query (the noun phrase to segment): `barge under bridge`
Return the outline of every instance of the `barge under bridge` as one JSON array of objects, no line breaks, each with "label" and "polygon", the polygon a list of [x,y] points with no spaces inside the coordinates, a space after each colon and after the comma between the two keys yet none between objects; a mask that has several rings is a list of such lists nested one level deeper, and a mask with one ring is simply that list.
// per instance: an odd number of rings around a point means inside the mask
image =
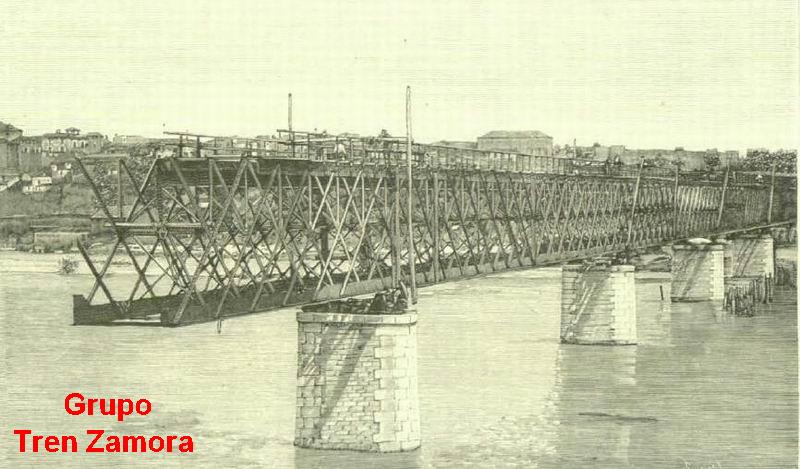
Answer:
[{"label": "barge under bridge", "polygon": [[[79,249],[96,281],[88,293],[73,297],[74,324],[146,323],[173,326],[218,320],[231,316],[371,293],[409,283],[413,273],[419,287],[496,272],[547,265],[647,248],[694,237],[758,230],[795,223],[795,175],[725,171],[686,174],[675,169],[589,165],[585,161],[417,144],[408,149],[403,139],[338,139],[286,131],[277,141],[248,140],[244,146],[192,134],[179,134],[174,155],[153,159],[146,171],[133,171],[131,159],[116,161],[117,197],[100,183],[86,160],[75,162],[94,191],[115,241],[103,260],[80,243]],[[124,255],[135,274],[130,282],[107,278],[110,265],[118,262]],[[132,205],[122,205],[123,193],[132,198]],[[412,161],[409,181],[408,154]]]}]

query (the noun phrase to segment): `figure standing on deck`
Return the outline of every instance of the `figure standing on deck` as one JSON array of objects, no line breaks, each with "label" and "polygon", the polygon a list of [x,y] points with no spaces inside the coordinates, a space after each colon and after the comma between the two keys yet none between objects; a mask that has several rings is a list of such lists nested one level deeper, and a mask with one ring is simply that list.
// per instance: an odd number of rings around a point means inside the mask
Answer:
[{"label": "figure standing on deck", "polygon": [[347,159],[348,155],[347,154],[347,150],[344,144],[344,142],[338,141],[337,142],[335,148],[335,156],[337,160],[343,160]]}]

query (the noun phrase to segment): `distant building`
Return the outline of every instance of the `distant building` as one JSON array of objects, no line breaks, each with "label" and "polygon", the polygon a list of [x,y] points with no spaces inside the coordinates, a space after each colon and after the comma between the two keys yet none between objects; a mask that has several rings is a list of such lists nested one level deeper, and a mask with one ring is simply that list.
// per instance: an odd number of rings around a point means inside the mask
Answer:
[{"label": "distant building", "polygon": [[62,180],[67,179],[71,176],[72,172],[72,162],[68,161],[58,161],[50,164],[50,169],[51,177],[55,180]]},{"label": "distant building", "polygon": [[552,156],[553,152],[553,138],[538,130],[528,131],[504,131],[498,130],[489,132],[477,139],[477,149],[482,150],[508,152],[528,154],[539,156]]},{"label": "distant building", "polygon": [[19,170],[19,141],[22,136],[23,131],[10,124],[0,122],[0,172],[7,173],[12,173]]},{"label": "distant building", "polygon": [[21,129],[17,128],[13,125],[0,122],[0,138],[8,139],[9,140],[13,140],[22,136],[23,132]]},{"label": "distant building", "polygon": [[90,132],[84,135],[80,134],[80,130],[71,126],[64,133],[59,130],[53,133],[44,134],[41,138],[41,164],[45,166],[49,165],[53,160],[65,155],[75,156],[76,155],[86,155],[100,152],[108,143],[106,137],[97,132]]},{"label": "distant building", "polygon": [[17,174],[21,172],[38,173],[44,168],[48,168],[51,163],[62,161],[66,158],[71,158],[77,155],[84,155],[96,153],[102,150],[108,143],[106,137],[97,132],[90,132],[82,136],[79,129],[71,127],[62,132],[58,131],[40,136],[23,136],[23,131],[11,125],[0,122],[0,174]]},{"label": "distant building", "polygon": [[149,142],[149,138],[138,135],[121,135],[115,134],[112,141],[114,145],[129,146],[145,144]]},{"label": "distant building", "polygon": [[45,165],[42,162],[42,153],[41,142],[42,138],[39,136],[24,136],[20,138],[19,149],[19,170],[26,172],[35,172]]},{"label": "distant building", "polygon": [[23,193],[34,193],[47,192],[52,186],[53,182],[51,176],[40,176],[36,177],[31,177],[29,183],[23,186]]}]

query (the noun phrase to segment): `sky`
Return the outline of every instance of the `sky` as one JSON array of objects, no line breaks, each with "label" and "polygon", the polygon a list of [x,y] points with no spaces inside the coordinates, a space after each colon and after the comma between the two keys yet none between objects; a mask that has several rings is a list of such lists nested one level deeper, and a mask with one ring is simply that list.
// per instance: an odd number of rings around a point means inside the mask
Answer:
[{"label": "sky", "polygon": [[250,136],[273,133],[287,124],[287,93],[292,92],[294,129],[377,134],[384,127],[397,136],[405,132],[405,86],[412,87],[412,125],[415,141],[470,140],[490,130],[542,130],[559,142],[623,144],[630,148],[745,149],[751,147],[798,148],[798,9],[796,1],[778,0],[517,0],[489,2],[432,0],[378,1],[170,1],[0,1],[0,121],[9,122],[33,135],[74,126],[87,131],[158,136],[165,130],[186,130],[205,134]]}]

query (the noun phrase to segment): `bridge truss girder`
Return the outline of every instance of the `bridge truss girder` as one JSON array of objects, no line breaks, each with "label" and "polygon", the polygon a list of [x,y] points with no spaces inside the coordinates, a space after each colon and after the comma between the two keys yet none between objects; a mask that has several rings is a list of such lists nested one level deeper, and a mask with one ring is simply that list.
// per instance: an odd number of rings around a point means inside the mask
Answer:
[{"label": "bridge truss girder", "polygon": [[[137,195],[130,214],[119,218],[103,207],[117,240],[104,261],[95,263],[82,245],[81,251],[97,281],[87,296],[74,296],[75,324],[99,324],[122,320],[157,321],[170,326],[201,322],[285,306],[370,293],[408,281],[412,259],[420,286],[501,271],[559,262],[665,243],[694,236],[769,225],[770,185],[761,184],[735,184],[662,178],[609,177],[463,169],[415,169],[411,192],[402,166],[271,159],[168,158],[155,160],[144,181],[138,181],[122,162],[119,167]],[[131,285],[108,285],[105,274],[121,248],[137,274]],[[413,256],[408,249],[407,198],[413,198]]]}]

